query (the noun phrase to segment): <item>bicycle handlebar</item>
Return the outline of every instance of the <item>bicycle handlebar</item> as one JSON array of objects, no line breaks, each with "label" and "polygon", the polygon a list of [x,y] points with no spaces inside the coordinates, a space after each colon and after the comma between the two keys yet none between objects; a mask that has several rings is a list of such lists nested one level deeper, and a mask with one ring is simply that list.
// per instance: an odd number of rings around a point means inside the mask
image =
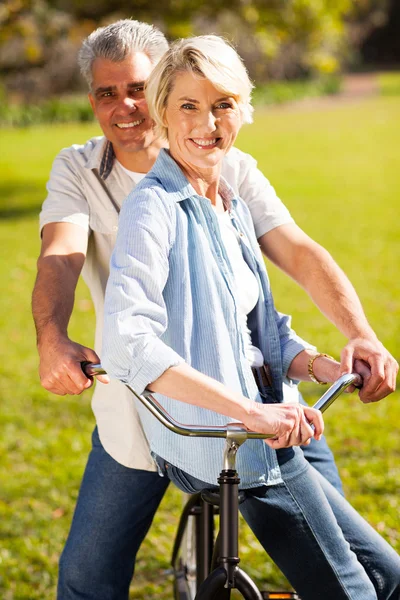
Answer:
[{"label": "bicycle handlebar", "polygon": [[[181,424],[172,417],[147,390],[141,395],[136,392],[127,384],[128,388],[139,401],[167,428],[177,434],[192,437],[202,437],[225,438],[229,437],[233,433],[245,433],[247,439],[265,439],[275,437],[275,434],[265,434],[247,430],[243,423],[236,422],[228,424],[224,426],[209,426]],[[358,374],[345,374],[340,377],[321,397],[312,407],[324,412],[342,392],[353,383],[359,382],[360,378]],[[106,374],[101,364],[97,364],[82,362],[82,371],[89,377]]]}]

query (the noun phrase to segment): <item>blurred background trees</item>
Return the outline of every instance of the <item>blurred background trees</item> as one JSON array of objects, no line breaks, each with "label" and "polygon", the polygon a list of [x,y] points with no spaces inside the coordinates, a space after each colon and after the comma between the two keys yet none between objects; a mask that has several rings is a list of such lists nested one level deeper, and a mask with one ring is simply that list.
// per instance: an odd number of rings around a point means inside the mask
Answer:
[{"label": "blurred background trees", "polygon": [[178,37],[214,32],[232,40],[245,60],[251,76],[259,84],[272,80],[288,80],[334,74],[346,69],[361,68],[370,63],[388,64],[400,58],[400,7],[397,0],[203,0],[171,0],[163,2],[150,2],[146,0],[4,0],[0,6],[0,71],[2,92],[7,101],[33,102],[56,95],[69,94],[85,89],[76,66],[76,54],[82,39],[97,26],[106,24],[119,18],[131,17],[156,24],[171,40]]}]

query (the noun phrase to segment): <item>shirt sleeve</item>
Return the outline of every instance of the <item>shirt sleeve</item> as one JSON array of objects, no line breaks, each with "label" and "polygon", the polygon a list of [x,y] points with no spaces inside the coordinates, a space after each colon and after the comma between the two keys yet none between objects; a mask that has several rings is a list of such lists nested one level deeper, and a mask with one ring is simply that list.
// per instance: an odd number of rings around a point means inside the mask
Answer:
[{"label": "shirt sleeve", "polygon": [[89,232],[89,206],[84,194],[83,182],[73,162],[71,151],[70,149],[64,149],[56,158],[53,164],[49,180],[46,186],[48,194],[43,204],[39,219],[40,220],[40,232],[46,224],[60,222],[65,222],[79,225]]},{"label": "shirt sleeve", "polygon": [[242,152],[236,148],[232,148],[224,160],[222,173],[234,190],[247,205],[250,211],[254,225],[257,238],[259,238],[266,233],[279,226],[290,223],[295,223],[286,207],[278,197],[273,187],[258,168],[256,160],[248,154]]},{"label": "shirt sleeve", "polygon": [[[275,310],[275,317],[277,324],[280,340],[282,360],[282,365],[283,377],[287,377],[287,373],[291,363],[296,356],[305,349],[316,350],[316,347],[310,344],[297,335],[295,331],[291,327],[291,316],[279,312]],[[295,381],[293,382],[297,383],[299,382]]]},{"label": "shirt sleeve", "polygon": [[110,275],[107,286],[105,299],[102,362],[109,375],[130,385],[138,394],[143,393],[148,384],[160,377],[168,368],[183,363],[184,359],[160,339],[167,327],[168,321],[167,312],[163,296],[163,292],[169,273],[169,254],[174,234],[174,213],[169,205],[163,202],[154,190],[139,189],[131,193],[123,205],[120,216],[120,225],[110,265]]}]

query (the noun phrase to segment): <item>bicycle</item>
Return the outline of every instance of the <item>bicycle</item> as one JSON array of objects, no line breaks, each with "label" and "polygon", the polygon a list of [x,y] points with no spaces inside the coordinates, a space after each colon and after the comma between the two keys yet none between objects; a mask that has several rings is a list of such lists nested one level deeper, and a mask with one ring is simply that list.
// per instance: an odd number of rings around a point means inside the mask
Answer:
[{"label": "bicycle", "polygon": [[[166,427],[177,434],[193,437],[217,437],[226,439],[223,460],[223,467],[218,479],[219,491],[209,490],[190,496],[182,512],[174,542],[171,561],[174,578],[174,600],[230,600],[232,590],[237,589],[245,600],[294,600],[299,598],[295,592],[261,592],[250,577],[238,566],[240,561],[238,544],[239,534],[239,502],[244,499],[244,492],[239,490],[240,479],[236,470],[236,455],[241,445],[248,439],[265,439],[273,437],[273,434],[262,434],[247,430],[242,423],[229,423],[224,427],[195,425],[187,426],[174,420],[148,391],[139,396],[131,387],[127,386],[136,398]],[[348,374],[340,377],[321,397],[313,406],[323,413],[347,387],[359,380],[359,375]],[[90,377],[106,373],[100,364],[81,363],[86,375]],[[214,529],[214,518],[218,513],[220,517],[220,528],[216,537]]]}]

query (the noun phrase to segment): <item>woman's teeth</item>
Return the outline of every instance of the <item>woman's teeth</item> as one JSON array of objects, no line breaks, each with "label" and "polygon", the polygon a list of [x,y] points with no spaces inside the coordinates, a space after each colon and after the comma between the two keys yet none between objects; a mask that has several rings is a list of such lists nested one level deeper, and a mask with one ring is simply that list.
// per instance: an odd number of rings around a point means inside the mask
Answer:
[{"label": "woman's teeth", "polygon": [[200,139],[194,139],[193,137],[193,142],[198,145],[201,146],[209,146],[213,145],[217,142],[217,138],[212,139],[208,140]]}]

